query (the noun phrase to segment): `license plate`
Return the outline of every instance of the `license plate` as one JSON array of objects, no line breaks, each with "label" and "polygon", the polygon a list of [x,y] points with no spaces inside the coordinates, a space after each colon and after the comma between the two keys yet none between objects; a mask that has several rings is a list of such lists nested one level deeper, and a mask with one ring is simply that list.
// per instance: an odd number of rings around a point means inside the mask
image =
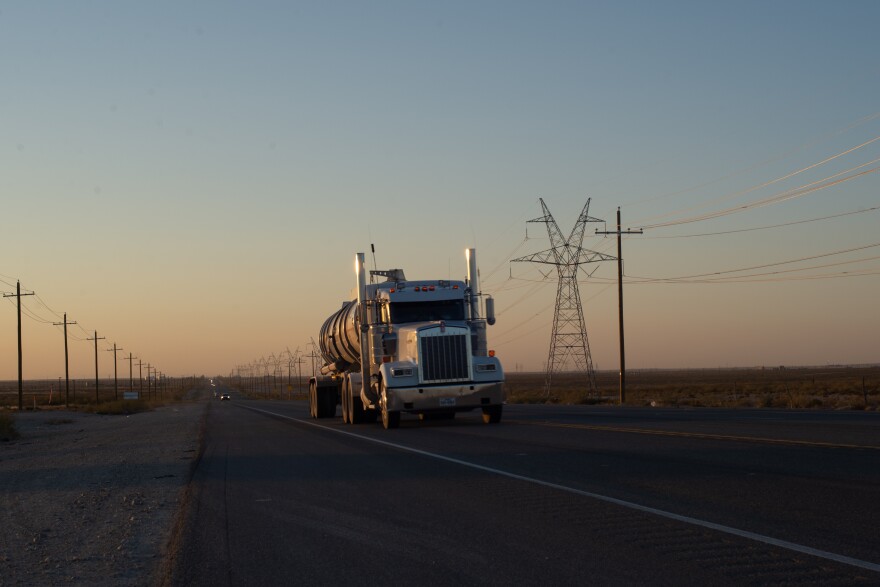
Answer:
[{"label": "license plate", "polygon": [[448,407],[455,406],[456,404],[456,398],[440,398],[439,403],[440,407]]}]

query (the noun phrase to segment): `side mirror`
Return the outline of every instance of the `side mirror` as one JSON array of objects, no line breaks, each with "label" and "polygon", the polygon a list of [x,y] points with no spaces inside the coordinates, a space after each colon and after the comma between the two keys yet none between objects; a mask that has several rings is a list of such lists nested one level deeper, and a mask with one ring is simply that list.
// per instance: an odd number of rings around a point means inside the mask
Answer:
[{"label": "side mirror", "polygon": [[494,325],[496,320],[495,316],[494,305],[494,300],[491,296],[487,296],[485,300],[486,321],[490,325]]}]

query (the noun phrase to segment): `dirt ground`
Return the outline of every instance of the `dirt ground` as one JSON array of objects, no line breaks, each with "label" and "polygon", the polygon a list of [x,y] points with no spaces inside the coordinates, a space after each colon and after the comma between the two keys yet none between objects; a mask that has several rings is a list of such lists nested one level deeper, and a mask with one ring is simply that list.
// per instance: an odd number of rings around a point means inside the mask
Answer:
[{"label": "dirt ground", "polygon": [[194,401],[171,404],[153,411],[129,415],[100,415],[60,410],[42,410],[17,414],[14,421],[21,438],[0,445],[0,585],[78,585],[101,586],[154,585],[162,583],[163,565],[176,515],[199,450],[199,435],[208,403]]}]

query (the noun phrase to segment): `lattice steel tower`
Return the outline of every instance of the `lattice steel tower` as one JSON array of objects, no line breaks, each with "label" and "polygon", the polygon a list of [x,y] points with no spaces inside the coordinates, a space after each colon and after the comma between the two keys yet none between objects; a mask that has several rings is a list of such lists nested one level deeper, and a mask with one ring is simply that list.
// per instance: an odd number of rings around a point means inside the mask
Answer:
[{"label": "lattice steel tower", "polygon": [[541,222],[546,224],[550,240],[551,249],[512,260],[512,262],[530,262],[554,265],[558,273],[558,285],[552,332],[545,381],[545,391],[549,395],[554,373],[563,371],[570,361],[574,363],[574,371],[582,371],[586,376],[589,394],[595,394],[597,389],[577,279],[580,265],[599,261],[616,260],[616,257],[585,249],[582,245],[587,222],[604,222],[588,215],[590,203],[588,199],[568,238],[564,238],[557,224],[543,200],[539,199],[544,215],[528,222]]}]

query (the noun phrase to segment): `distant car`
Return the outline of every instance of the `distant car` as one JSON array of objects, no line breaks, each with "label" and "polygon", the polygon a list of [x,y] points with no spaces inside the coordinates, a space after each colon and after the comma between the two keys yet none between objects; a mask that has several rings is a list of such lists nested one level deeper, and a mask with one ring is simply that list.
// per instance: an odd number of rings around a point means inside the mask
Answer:
[{"label": "distant car", "polygon": [[230,394],[226,393],[224,393],[220,395],[220,400],[231,400]]}]

